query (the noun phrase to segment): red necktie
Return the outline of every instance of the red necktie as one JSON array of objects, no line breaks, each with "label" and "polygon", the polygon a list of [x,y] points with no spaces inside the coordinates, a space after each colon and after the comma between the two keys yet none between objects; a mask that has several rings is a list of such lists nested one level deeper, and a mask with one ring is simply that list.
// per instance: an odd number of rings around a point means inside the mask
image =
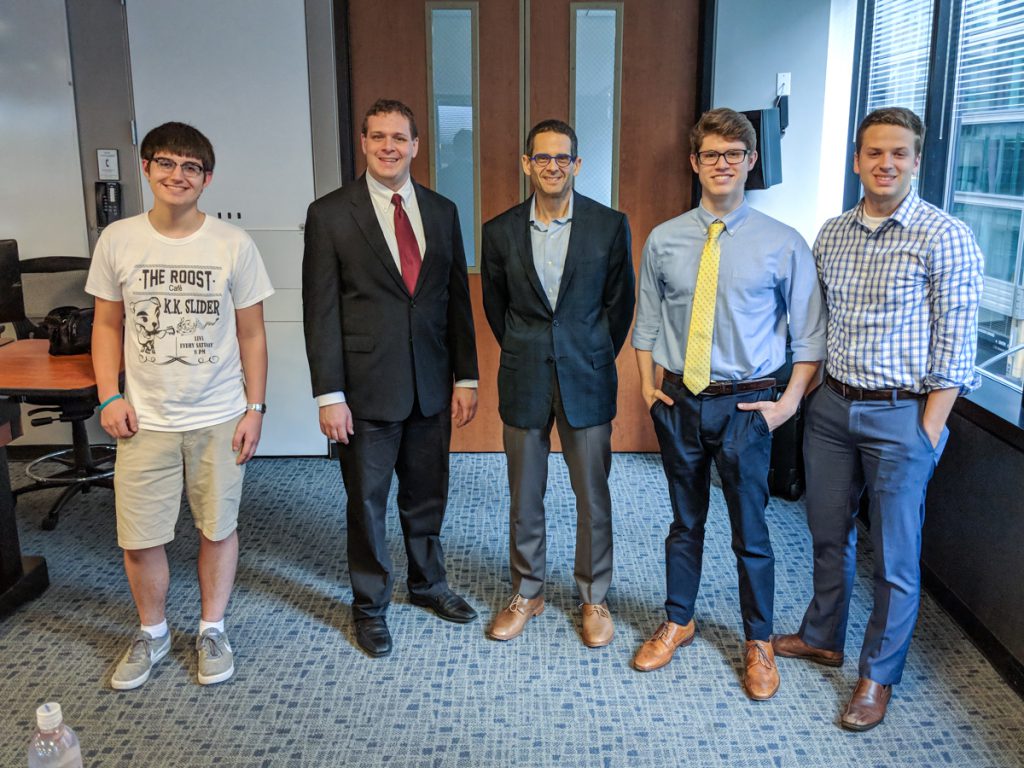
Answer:
[{"label": "red necktie", "polygon": [[414,293],[422,262],[419,247],[409,218],[402,206],[402,196],[396,193],[392,196],[392,202],[394,206],[394,225],[399,254],[399,258],[403,280],[410,294]]}]

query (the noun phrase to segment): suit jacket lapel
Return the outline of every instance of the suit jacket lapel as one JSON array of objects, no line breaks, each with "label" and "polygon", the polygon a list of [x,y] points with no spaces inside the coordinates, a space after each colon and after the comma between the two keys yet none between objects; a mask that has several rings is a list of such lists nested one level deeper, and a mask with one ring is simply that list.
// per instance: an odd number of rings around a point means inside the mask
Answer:
[{"label": "suit jacket lapel", "polygon": [[574,192],[573,211],[568,247],[559,288],[558,303],[563,300],[577,265],[585,254],[585,238],[588,230],[587,223],[587,218],[590,212],[590,200]]},{"label": "suit jacket lapel", "polygon": [[535,267],[532,250],[532,244],[530,216],[533,200],[532,195],[519,207],[517,214],[519,219],[515,226],[515,240],[516,250],[520,256],[524,271],[543,306],[552,314],[552,309],[546,295]]},{"label": "suit jacket lapel", "polygon": [[356,182],[357,188],[352,199],[353,211],[353,217],[376,256],[381,260],[385,268],[400,287],[406,290],[402,277],[381,229],[373,203],[370,197],[365,177],[361,177]]},{"label": "suit jacket lapel", "polygon": [[414,295],[418,293],[425,281],[428,271],[434,268],[439,259],[437,251],[447,241],[442,231],[439,219],[439,213],[433,199],[426,194],[422,194],[423,188],[418,184],[414,182],[414,193],[416,197],[424,232],[425,243],[423,259]]}]

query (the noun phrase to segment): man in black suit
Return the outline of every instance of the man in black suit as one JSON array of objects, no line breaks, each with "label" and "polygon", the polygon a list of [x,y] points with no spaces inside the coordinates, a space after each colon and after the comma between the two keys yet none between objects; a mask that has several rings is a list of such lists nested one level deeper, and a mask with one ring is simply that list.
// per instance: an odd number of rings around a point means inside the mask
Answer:
[{"label": "man in black suit", "polygon": [[612,577],[612,523],[608,476],[611,464],[611,422],[616,412],[617,376],[615,361],[631,323],[635,300],[629,228],[626,216],[572,191],[581,164],[574,130],[564,122],[547,119],[530,130],[522,166],[534,189],[533,197],[488,222],[483,228],[482,261],[483,299],[488,322],[501,347],[498,389],[510,489],[510,563],[514,596],[486,633],[494,640],[508,640],[520,635],[529,619],[543,612],[546,557],[544,497],[552,425],[557,426],[576,499],[577,529],[574,573],[582,604],[582,640],[590,648],[610,644],[615,629],[605,601]]},{"label": "man in black suit", "polygon": [[347,494],[348,554],[357,642],[371,656],[386,655],[393,647],[385,618],[392,591],[391,561],[385,543],[385,512],[393,471],[399,476],[398,505],[409,565],[408,586],[412,603],[430,608],[443,619],[463,623],[476,619],[476,611],[448,587],[440,538],[448,490],[448,453],[452,419],[460,428],[471,421],[477,409],[477,361],[466,264],[457,210],[453,202],[411,181],[410,166],[419,149],[414,114],[401,101],[379,100],[366,112],[360,142],[368,164],[365,176],[311,203],[307,214],[303,268],[304,332],[314,395],[318,401],[320,428],[327,437],[338,442],[342,474]]}]

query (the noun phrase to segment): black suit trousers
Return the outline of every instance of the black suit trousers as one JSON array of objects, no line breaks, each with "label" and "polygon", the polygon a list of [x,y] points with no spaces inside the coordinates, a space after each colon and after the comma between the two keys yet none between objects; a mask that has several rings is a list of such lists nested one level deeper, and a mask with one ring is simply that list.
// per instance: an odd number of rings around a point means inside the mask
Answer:
[{"label": "black suit trousers", "polygon": [[408,558],[408,588],[411,594],[424,596],[437,594],[447,588],[443,551],[440,538],[449,485],[449,448],[451,432],[450,416],[447,409],[428,417],[423,415],[417,401],[409,418],[399,422],[354,419],[354,431],[348,445],[339,444],[341,471],[348,499],[347,506],[348,533],[347,550],[353,594],[353,615],[356,620],[385,615],[393,590],[392,562],[386,545],[386,510],[393,472],[398,476],[397,504]]}]

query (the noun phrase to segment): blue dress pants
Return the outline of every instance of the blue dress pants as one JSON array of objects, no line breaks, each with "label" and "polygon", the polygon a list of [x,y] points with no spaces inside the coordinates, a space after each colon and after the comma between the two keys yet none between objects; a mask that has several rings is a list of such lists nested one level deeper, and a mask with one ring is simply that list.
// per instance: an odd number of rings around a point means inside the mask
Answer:
[{"label": "blue dress pants", "polygon": [[767,481],[772,440],[766,421],[759,412],[737,410],[737,403],[772,399],[773,389],[719,396],[694,396],[686,390],[667,381],[661,387],[676,403],[671,407],[657,400],[650,411],[658,438],[674,516],[666,540],[667,619],[677,624],[687,624],[693,616],[701,576],[705,526],[708,510],[712,460],[717,467],[729,513],[739,580],[739,593],[745,640],[768,640],[772,631],[774,595],[774,557],[764,516],[769,496]]},{"label": "blue dress pants", "polygon": [[835,651],[843,651],[856,562],[856,528],[854,523],[862,493],[866,488],[869,502],[870,534],[874,549],[873,606],[860,655],[859,674],[885,686],[900,682],[919,607],[921,534],[926,489],[949,433],[945,429],[937,447],[933,447],[921,424],[925,399],[850,401],[823,385],[807,399],[804,444],[807,481],[807,516],[813,543],[813,596],[798,633],[810,646]]}]

